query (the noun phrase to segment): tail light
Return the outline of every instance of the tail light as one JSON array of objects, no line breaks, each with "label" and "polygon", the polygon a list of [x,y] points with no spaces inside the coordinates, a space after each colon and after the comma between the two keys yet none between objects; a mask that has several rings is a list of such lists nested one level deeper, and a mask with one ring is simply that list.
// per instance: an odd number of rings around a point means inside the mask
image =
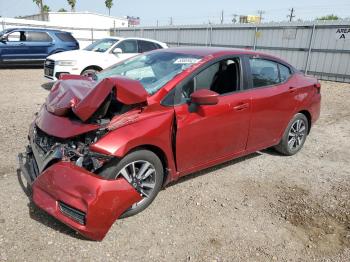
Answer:
[{"label": "tail light", "polygon": [[315,85],[314,83],[314,88],[315,88],[317,93],[320,94],[321,89],[321,85],[318,81]]}]

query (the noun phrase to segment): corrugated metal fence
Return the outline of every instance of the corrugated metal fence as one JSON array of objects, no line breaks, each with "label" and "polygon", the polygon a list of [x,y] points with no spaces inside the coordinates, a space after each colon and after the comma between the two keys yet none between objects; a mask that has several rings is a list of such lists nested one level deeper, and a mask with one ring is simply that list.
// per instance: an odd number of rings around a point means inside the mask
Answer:
[{"label": "corrugated metal fence", "polygon": [[111,34],[126,37],[134,36],[155,39],[166,43],[170,46],[218,46],[238,48],[247,48],[262,51],[283,58],[292,64],[297,68],[319,78],[319,79],[344,82],[350,82],[350,21],[325,22],[319,21],[318,22],[288,23],[269,23],[257,25],[247,24],[185,26],[151,27],[120,28],[111,31]]}]

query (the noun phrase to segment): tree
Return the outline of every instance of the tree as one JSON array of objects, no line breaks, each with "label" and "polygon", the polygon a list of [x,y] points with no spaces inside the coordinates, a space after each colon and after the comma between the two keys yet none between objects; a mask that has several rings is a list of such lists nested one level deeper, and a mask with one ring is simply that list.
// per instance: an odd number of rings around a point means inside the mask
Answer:
[{"label": "tree", "polygon": [[110,11],[113,5],[113,0],[105,0],[105,4],[109,12],[109,16],[110,15]]},{"label": "tree", "polygon": [[74,12],[75,12],[76,0],[67,0],[68,3],[71,7],[71,11]]},{"label": "tree", "polygon": [[43,5],[43,12],[46,13],[50,12],[51,11],[49,6],[47,5]]},{"label": "tree", "polygon": [[67,12],[67,10],[63,8],[61,8],[57,11],[60,12]]},{"label": "tree", "polygon": [[330,15],[323,16],[315,19],[318,20],[339,20],[339,17],[338,16],[333,14],[328,14]]},{"label": "tree", "polygon": [[38,6],[40,10],[41,20],[44,21],[44,14],[43,5],[43,1],[41,0],[33,0],[33,4],[34,3]]}]

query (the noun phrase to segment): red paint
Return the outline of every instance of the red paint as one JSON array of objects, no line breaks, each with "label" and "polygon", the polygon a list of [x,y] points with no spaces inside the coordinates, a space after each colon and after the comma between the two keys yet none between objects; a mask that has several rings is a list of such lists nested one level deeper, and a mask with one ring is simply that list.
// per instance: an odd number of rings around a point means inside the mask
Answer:
[{"label": "red paint", "polygon": [[201,90],[196,91],[192,94],[191,95],[191,100],[192,102],[197,104],[198,105],[214,105],[218,103],[218,100],[219,94],[210,90],[205,89],[201,89]]},{"label": "red paint", "polygon": [[[99,126],[85,123],[115,87],[117,99],[125,104],[140,104],[136,108],[122,115],[115,116],[106,127],[110,131],[90,146],[90,150],[100,153],[122,158],[136,148],[147,148],[158,153],[165,162],[168,173],[166,183],[176,180],[178,177],[278,144],[286,127],[292,116],[299,112],[304,111],[311,115],[311,124],[319,118],[321,97],[319,83],[315,79],[296,72],[287,82],[279,85],[247,90],[218,96],[215,92],[207,90],[201,90],[192,94],[192,102],[197,102],[197,110],[190,112],[189,102],[173,106],[162,106],[161,101],[187,77],[212,61],[221,57],[234,56],[247,54],[282,61],[271,56],[250,51],[219,48],[179,48],[163,50],[154,52],[176,52],[188,54],[200,55],[204,57],[199,63],[189,68],[169,81],[164,87],[152,96],[148,95],[139,82],[121,77],[110,78],[98,83],[85,79],[80,79],[61,81],[54,87],[47,101],[53,115],[43,107],[36,120],[37,126],[45,132],[56,137],[65,138],[73,137],[99,128]],[[127,208],[138,200],[136,191],[124,180],[106,181],[73,164],[60,162],[49,167],[34,183],[34,202],[55,217],[92,239],[102,239],[114,220]],[[57,211],[56,200],[63,201],[72,206],[88,212],[88,224],[84,228]],[[72,110],[81,120],[72,120],[63,116],[68,112],[64,110]],[[64,94],[68,97],[56,98],[60,94]]]},{"label": "red paint", "polygon": [[[105,180],[85,170],[67,162],[60,162],[51,166],[40,175],[35,181],[33,185],[33,200],[35,204],[70,227],[76,230],[83,235],[94,240],[102,240],[115,220],[134,203],[142,200],[140,195],[125,179],[109,180]],[[57,201],[61,201],[86,213],[86,225],[82,225],[65,215],[59,210]]]}]

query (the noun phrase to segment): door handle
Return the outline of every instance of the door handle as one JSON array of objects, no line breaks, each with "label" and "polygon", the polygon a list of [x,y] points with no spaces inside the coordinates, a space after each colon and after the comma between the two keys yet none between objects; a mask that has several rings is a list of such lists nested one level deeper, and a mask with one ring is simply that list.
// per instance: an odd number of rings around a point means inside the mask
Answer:
[{"label": "door handle", "polygon": [[292,93],[296,91],[296,87],[292,86],[289,87],[289,92]]},{"label": "door handle", "polygon": [[249,103],[242,103],[238,105],[233,107],[233,109],[237,111],[241,111],[245,109],[249,108]]}]

